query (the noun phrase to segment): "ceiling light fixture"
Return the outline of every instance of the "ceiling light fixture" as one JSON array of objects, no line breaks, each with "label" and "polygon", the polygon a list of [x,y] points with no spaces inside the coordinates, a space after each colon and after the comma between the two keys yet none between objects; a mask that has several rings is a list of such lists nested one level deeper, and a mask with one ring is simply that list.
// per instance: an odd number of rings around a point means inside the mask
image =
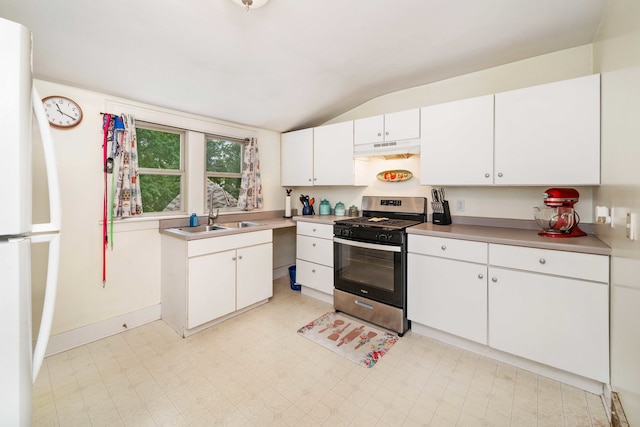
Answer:
[{"label": "ceiling light fixture", "polygon": [[231,0],[235,3],[242,7],[247,11],[251,9],[255,9],[263,6],[269,1],[267,0]]}]

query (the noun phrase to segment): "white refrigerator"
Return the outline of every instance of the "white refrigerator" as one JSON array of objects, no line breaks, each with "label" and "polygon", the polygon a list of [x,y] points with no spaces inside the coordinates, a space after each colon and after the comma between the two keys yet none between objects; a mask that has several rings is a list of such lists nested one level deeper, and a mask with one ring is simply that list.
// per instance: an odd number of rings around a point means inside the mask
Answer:
[{"label": "white refrigerator", "polygon": [[[60,198],[53,144],[48,123],[43,110],[41,100],[32,83],[32,40],[30,31],[22,25],[0,18],[0,56],[3,62],[0,71],[0,424],[10,426],[31,426],[32,414],[32,386],[42,364],[51,329],[58,275],[60,235]],[[42,141],[49,192],[49,224],[32,224],[32,118],[34,113]],[[49,244],[46,285],[42,318],[35,346],[32,339],[31,260],[31,245],[45,242]]]}]

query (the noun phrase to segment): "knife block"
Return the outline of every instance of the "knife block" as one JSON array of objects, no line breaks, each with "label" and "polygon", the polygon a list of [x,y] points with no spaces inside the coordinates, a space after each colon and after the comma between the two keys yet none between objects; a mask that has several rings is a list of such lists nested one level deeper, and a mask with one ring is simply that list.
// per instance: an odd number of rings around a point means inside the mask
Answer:
[{"label": "knife block", "polygon": [[436,213],[435,208],[432,216],[432,223],[436,225],[449,225],[452,223],[449,205],[447,200],[443,200],[445,201],[437,204],[441,207]]}]

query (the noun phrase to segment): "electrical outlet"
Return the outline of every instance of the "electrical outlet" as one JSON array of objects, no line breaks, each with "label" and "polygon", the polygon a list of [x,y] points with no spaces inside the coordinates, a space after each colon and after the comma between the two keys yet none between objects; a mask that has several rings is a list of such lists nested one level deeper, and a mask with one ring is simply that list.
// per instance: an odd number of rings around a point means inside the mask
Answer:
[{"label": "electrical outlet", "polygon": [[457,199],[455,203],[455,208],[456,212],[464,212],[465,210],[465,200]]}]

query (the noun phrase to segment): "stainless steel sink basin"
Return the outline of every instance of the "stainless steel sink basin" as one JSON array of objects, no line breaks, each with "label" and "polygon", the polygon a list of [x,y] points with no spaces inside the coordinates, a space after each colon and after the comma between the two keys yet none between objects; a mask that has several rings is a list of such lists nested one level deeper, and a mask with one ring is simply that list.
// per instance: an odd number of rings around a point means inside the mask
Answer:
[{"label": "stainless steel sink basin", "polygon": [[238,221],[236,222],[232,222],[220,223],[212,225],[202,225],[194,227],[189,227],[191,226],[177,228],[177,230],[188,233],[199,233],[210,232],[218,230],[227,230],[234,229],[251,227],[265,225],[263,224],[254,222],[246,221]]},{"label": "stainless steel sink basin", "polygon": [[223,227],[217,224],[215,225],[204,225],[193,227],[188,227],[190,226],[177,228],[177,230],[184,231],[182,232],[194,233],[207,232],[217,230],[222,230],[229,229],[229,227]]},{"label": "stainless steel sink basin", "polygon": [[236,222],[230,222],[220,223],[216,225],[225,228],[242,228],[258,226],[265,225],[259,223],[247,221],[240,221]]}]

